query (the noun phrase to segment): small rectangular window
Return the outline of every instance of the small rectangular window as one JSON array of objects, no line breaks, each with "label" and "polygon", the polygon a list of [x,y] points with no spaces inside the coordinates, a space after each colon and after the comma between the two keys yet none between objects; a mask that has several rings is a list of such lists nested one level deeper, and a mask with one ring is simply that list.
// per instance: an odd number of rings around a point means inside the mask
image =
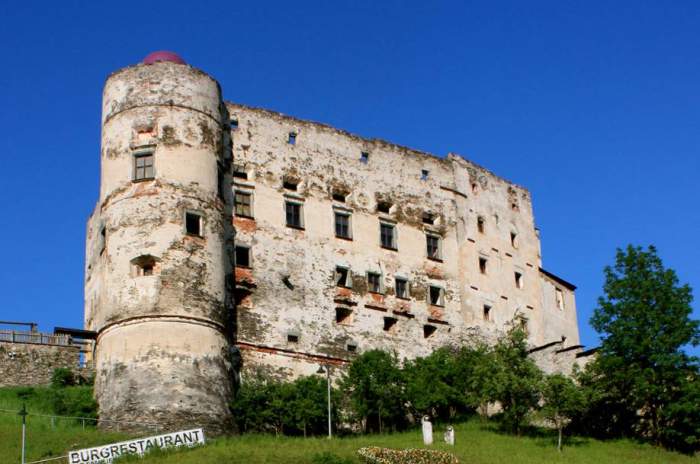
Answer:
[{"label": "small rectangular window", "polygon": [[432,336],[436,331],[437,329],[435,326],[431,325],[424,325],[423,330],[424,338],[428,338]]},{"label": "small rectangular window", "polygon": [[429,301],[431,305],[440,306],[444,306],[444,290],[440,287],[430,285],[429,288]]},{"label": "small rectangular window", "polygon": [[351,273],[350,269],[340,266],[336,266],[335,273],[335,280],[336,286],[350,288],[352,285]]},{"label": "small rectangular window", "polygon": [[395,250],[397,249],[396,238],[396,229],[395,225],[386,223],[380,223],[380,242],[382,247],[385,248]]},{"label": "small rectangular window", "polygon": [[369,160],[369,153],[367,152],[361,152],[360,161],[365,164],[367,164]]},{"label": "small rectangular window", "polygon": [[233,173],[233,177],[236,178],[247,180],[248,179],[248,175],[246,171],[242,168],[238,167],[234,167]]},{"label": "small rectangular window", "polygon": [[336,237],[348,239],[352,239],[351,231],[351,227],[350,214],[348,213],[335,211],[335,233]]},{"label": "small rectangular window", "polygon": [[560,288],[556,288],[556,300],[557,308],[562,311],[565,307],[564,300],[564,296],[563,292]]},{"label": "small rectangular window", "polygon": [[477,222],[478,232],[483,234],[485,230],[485,219],[481,216],[479,216],[477,220]]},{"label": "small rectangular window", "polygon": [[408,280],[406,279],[397,277],[395,280],[395,294],[397,298],[408,299]]},{"label": "small rectangular window", "polygon": [[441,242],[440,237],[432,234],[426,234],[427,250],[427,257],[431,259],[437,260],[441,260]]},{"label": "small rectangular window", "polygon": [[384,319],[383,330],[388,332],[392,330],[395,326],[397,322],[397,319],[392,317],[384,317]]},{"label": "small rectangular window", "polygon": [[518,272],[516,272],[514,273],[515,283],[517,288],[522,289],[523,287],[523,277],[522,273]]},{"label": "small rectangular window", "polygon": [[296,145],[297,133],[294,132],[290,132],[288,136],[288,143],[291,145]]},{"label": "small rectangular window", "polygon": [[424,212],[422,216],[422,222],[425,224],[430,225],[434,225],[435,221],[435,215],[431,213],[425,212]]},{"label": "small rectangular window", "polygon": [[245,268],[251,267],[250,265],[251,261],[250,256],[250,248],[245,246],[235,246],[235,265],[239,267],[247,267]]},{"label": "small rectangular window", "polygon": [[290,343],[297,343],[299,340],[299,335],[294,333],[288,333],[287,336],[287,341]]},{"label": "small rectangular window", "polygon": [[202,236],[202,216],[198,214],[190,212],[186,212],[185,219],[186,234],[190,235],[197,236]]},{"label": "small rectangular window", "polygon": [[283,182],[283,188],[289,190],[293,191],[297,191],[298,185],[298,181],[290,179],[284,179]]},{"label": "small rectangular window", "polygon": [[512,232],[510,234],[511,247],[516,248],[518,247],[517,234],[518,233]]},{"label": "small rectangular window", "polygon": [[482,257],[479,257],[478,264],[479,262],[479,269],[482,275],[487,273],[487,259]]},{"label": "small rectangular window", "polygon": [[336,310],[336,319],[335,317],[336,322],[341,324],[344,323],[350,323],[351,321],[352,310],[348,308],[342,307],[337,307]]},{"label": "small rectangular window", "polygon": [[368,290],[373,293],[381,293],[382,289],[381,282],[381,276],[379,273],[367,272]]},{"label": "small rectangular window", "polygon": [[491,321],[491,306],[487,305],[484,305],[483,308],[483,320],[487,321]]},{"label": "small rectangular window", "polygon": [[381,201],[377,203],[377,211],[381,213],[389,214],[392,206],[392,204],[388,202],[382,201]]},{"label": "small rectangular window", "polygon": [[154,179],[154,156],[152,152],[148,153],[142,153],[134,155],[134,180],[136,181]]},{"label": "small rectangular window", "polygon": [[293,202],[287,201],[285,203],[286,221],[286,225],[289,227],[301,229],[303,228],[302,209],[302,204]]},{"label": "small rectangular window", "polygon": [[421,171],[421,180],[427,180],[429,176],[429,171],[424,169],[422,170]]},{"label": "small rectangular window", "polygon": [[237,216],[251,218],[253,217],[252,210],[252,194],[248,192],[236,191],[234,196],[235,214]]},{"label": "small rectangular window", "polygon": [[345,203],[346,199],[346,193],[342,192],[334,191],[332,194],[332,198],[333,200],[338,202]]},{"label": "small rectangular window", "polygon": [[353,353],[355,353],[357,350],[357,345],[354,343],[348,343],[346,346],[347,351]]},{"label": "small rectangular window", "polygon": [[234,130],[238,129],[239,125],[238,119],[234,118],[233,118],[231,119],[230,120],[230,127],[233,131]]}]

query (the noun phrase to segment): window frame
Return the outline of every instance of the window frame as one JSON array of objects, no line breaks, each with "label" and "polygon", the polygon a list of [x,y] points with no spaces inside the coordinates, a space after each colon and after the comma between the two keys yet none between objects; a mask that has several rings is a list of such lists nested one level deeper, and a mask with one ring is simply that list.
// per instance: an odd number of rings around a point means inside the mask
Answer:
[{"label": "window frame", "polygon": [[[285,198],[284,204],[285,222],[286,227],[287,227],[299,230],[305,230],[304,217],[304,204],[302,201],[294,200],[289,198]],[[292,205],[298,207],[298,224],[290,224],[289,219],[288,205]]]},{"label": "window frame", "polygon": [[[385,221],[380,221],[380,232],[379,236],[380,240],[380,248],[396,251],[398,250],[398,236],[397,224]],[[384,244],[384,236],[383,232],[384,228],[388,228],[392,231],[391,236],[391,242],[389,247]]]},{"label": "window frame", "polygon": [[[384,294],[384,287],[382,283],[382,275],[380,272],[366,271],[366,276],[368,292],[378,294]],[[377,289],[375,290],[371,289],[370,276],[377,276]]]},{"label": "window frame", "polygon": [[[443,237],[438,234],[430,232],[426,232],[426,254],[427,258],[436,261],[443,261],[442,238]],[[437,240],[436,255],[431,256],[430,251],[430,242],[431,238]]]},{"label": "window frame", "polygon": [[[241,217],[253,219],[254,218],[253,205],[253,192],[246,190],[238,189],[234,189],[234,215],[237,217]],[[238,196],[240,195],[246,196],[249,198],[249,202],[247,205],[250,214],[243,214],[238,212],[238,205],[239,207]]]},{"label": "window frame", "polygon": [[[352,213],[349,211],[335,209],[333,210],[334,216],[334,229],[335,237],[347,240],[353,240],[352,227]],[[347,235],[342,235],[338,233],[338,218],[339,216],[343,217],[347,219],[347,225],[346,223],[347,231]]]},{"label": "window frame", "polygon": [[[430,306],[445,307],[445,291],[444,287],[436,285],[430,284],[428,286],[428,302]],[[439,293],[438,294],[437,302],[435,304],[433,301],[432,289],[437,289]]]},{"label": "window frame", "polygon": [[[399,299],[406,300],[410,300],[410,286],[409,279],[404,277],[399,276],[395,276],[394,282],[395,286],[394,289],[395,297]],[[404,296],[399,295],[398,289],[399,287],[399,282],[401,282],[405,285],[404,288]]]},{"label": "window frame", "polygon": [[295,131],[290,131],[288,134],[288,138],[287,142],[288,144],[293,146],[296,145],[298,133]]},{"label": "window frame", "polygon": [[482,319],[487,322],[493,322],[493,318],[492,313],[493,306],[485,303],[482,306]]},{"label": "window frame", "polygon": [[[252,247],[245,245],[235,245],[234,252],[234,259],[235,267],[239,267],[248,269],[252,269]],[[246,251],[248,264],[240,264],[238,258],[238,253],[239,249],[245,249]]]},{"label": "window frame", "polygon": [[[334,272],[334,283],[336,287],[352,289],[352,270],[347,266],[340,265],[336,265]],[[345,284],[339,284],[339,278],[340,276],[339,269],[346,270],[345,280]]]},{"label": "window frame", "polygon": [[516,288],[521,289],[525,288],[524,287],[524,275],[521,271],[515,270],[514,273],[515,284]]},{"label": "window frame", "polygon": [[483,256],[479,256],[478,259],[478,267],[481,275],[488,275],[488,263],[489,259],[487,257]]},{"label": "window frame", "polygon": [[[199,212],[191,210],[186,210],[184,214],[184,231],[187,236],[195,237],[204,238],[204,227],[205,223],[203,214]],[[188,216],[196,216],[198,219],[198,233],[190,232],[188,225]]]},{"label": "window frame", "polygon": [[[144,149],[142,150],[137,150],[133,152],[132,173],[132,182],[142,182],[149,181],[155,179],[156,175],[155,164],[155,149]],[[146,158],[150,158],[151,162],[150,166],[152,175],[148,178],[145,174],[147,166],[145,165],[141,167],[138,166],[138,160]],[[141,177],[138,176],[139,169],[143,169],[144,175]]]},{"label": "window frame", "polygon": [[560,288],[555,286],[555,303],[557,307],[560,311],[563,311],[566,307],[564,295],[564,291]]},{"label": "window frame", "polygon": [[486,220],[484,216],[479,215],[477,218],[477,229],[478,233],[483,234],[485,234],[485,230]]}]

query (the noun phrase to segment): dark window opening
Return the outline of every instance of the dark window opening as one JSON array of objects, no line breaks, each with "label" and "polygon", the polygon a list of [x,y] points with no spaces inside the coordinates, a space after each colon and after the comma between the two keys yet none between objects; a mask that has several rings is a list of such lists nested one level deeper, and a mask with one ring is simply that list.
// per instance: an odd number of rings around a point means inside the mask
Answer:
[{"label": "dark window opening", "polygon": [[392,224],[380,223],[380,243],[383,248],[393,249],[393,250],[397,249],[396,242],[395,226]]},{"label": "dark window opening", "polygon": [[142,255],[130,261],[132,262],[134,275],[137,277],[146,276],[152,276],[158,273],[158,259],[151,255]]},{"label": "dark window opening", "polygon": [[487,321],[491,321],[491,306],[487,305],[484,305],[483,308],[483,320]]},{"label": "dark window opening", "polygon": [[440,246],[440,237],[433,235],[426,235],[427,249],[427,254],[428,258],[437,260],[441,259]]},{"label": "dark window opening", "polygon": [[434,225],[435,219],[435,215],[431,213],[423,213],[422,219],[422,223],[430,225]]},{"label": "dark window opening", "polygon": [[198,236],[202,237],[202,218],[199,214],[187,212],[185,217],[186,233],[189,235]]},{"label": "dark window opening", "polygon": [[515,283],[517,288],[522,289],[523,287],[523,276],[521,273],[517,272],[514,273]]},{"label": "dark window opening", "polygon": [[239,124],[238,119],[234,118],[233,118],[231,119],[230,120],[230,128],[234,130],[238,128],[239,126]]},{"label": "dark window opening", "polygon": [[283,188],[288,190],[297,191],[298,183],[298,181],[290,179],[284,179],[283,182]]},{"label": "dark window opening", "polygon": [[349,239],[351,238],[350,219],[350,215],[346,213],[335,212],[335,236],[342,238]]},{"label": "dark window opening", "polygon": [[485,220],[483,217],[479,216],[477,220],[477,225],[479,234],[480,233],[484,233],[485,227]]},{"label": "dark window opening", "polygon": [[243,246],[235,246],[235,265],[241,267],[250,267],[251,262],[250,255],[250,248]]},{"label": "dark window opening", "polygon": [[287,341],[290,343],[297,343],[299,340],[299,335],[295,334],[287,334]]},{"label": "dark window opening", "polygon": [[288,143],[291,145],[296,145],[297,133],[294,132],[290,132],[288,136]]},{"label": "dark window opening", "polygon": [[433,286],[429,286],[429,301],[431,305],[440,306],[444,306],[444,291],[441,287]]},{"label": "dark window opening", "polygon": [[514,248],[517,248],[517,233],[513,232],[511,232],[510,235],[511,246]]},{"label": "dark window opening", "polygon": [[103,225],[100,230],[100,246],[99,244],[100,250],[100,254],[104,253],[104,252],[106,248],[106,226]]},{"label": "dark window opening", "polygon": [[389,331],[393,328],[394,328],[397,322],[397,319],[392,317],[384,317],[383,330],[385,331]]},{"label": "dark window opening", "polygon": [[476,183],[472,183],[471,186],[472,192],[475,193],[478,191],[478,184]]},{"label": "dark window opening", "polygon": [[351,322],[350,318],[352,314],[352,310],[348,308],[341,307],[337,307],[336,310],[336,318],[335,316],[336,323],[347,323]]},{"label": "dark window opening", "polygon": [[428,338],[433,335],[436,331],[437,329],[438,328],[432,325],[424,325],[423,330],[424,338]]},{"label": "dark window opening", "polygon": [[134,155],[134,180],[146,180],[154,178],[154,157],[153,153],[143,153]]},{"label": "dark window opening", "polygon": [[429,175],[429,171],[424,169],[422,170],[421,171],[421,180],[427,180]]},{"label": "dark window opening", "polygon": [[287,226],[300,229],[303,228],[302,219],[302,205],[298,203],[287,202],[285,203],[286,219],[286,224]]},{"label": "dark window opening", "polygon": [[365,164],[367,164],[369,160],[369,153],[367,152],[361,152],[360,161]]},{"label": "dark window opening", "polygon": [[368,288],[369,291],[375,293],[381,293],[381,274],[371,272],[367,274]]},{"label": "dark window opening", "polygon": [[488,260],[486,258],[480,257],[478,263],[479,261],[479,269],[482,275],[487,273],[487,262]]},{"label": "dark window opening", "polygon": [[397,298],[408,299],[408,280],[401,278],[395,278],[395,294]]},{"label": "dark window opening", "polygon": [[388,202],[378,202],[377,207],[377,211],[381,213],[389,214],[392,204]]},{"label": "dark window opening", "polygon": [[346,346],[347,351],[353,353],[357,351],[357,345],[353,343],[348,343]]},{"label": "dark window opening", "polygon": [[344,203],[346,200],[346,194],[342,192],[337,192],[337,191],[332,193],[332,198],[335,202],[336,201]]},{"label": "dark window opening", "polygon": [[341,266],[337,266],[335,270],[335,280],[336,286],[350,288],[351,286],[351,274],[350,269]]},{"label": "dark window opening", "polygon": [[233,176],[235,178],[243,179],[246,180],[248,179],[248,175],[246,171],[241,168],[234,167]]},{"label": "dark window opening", "polygon": [[235,209],[234,211],[236,216],[246,217],[251,218],[253,217],[252,210],[252,194],[250,193],[240,191],[236,191],[234,197],[234,205]]}]

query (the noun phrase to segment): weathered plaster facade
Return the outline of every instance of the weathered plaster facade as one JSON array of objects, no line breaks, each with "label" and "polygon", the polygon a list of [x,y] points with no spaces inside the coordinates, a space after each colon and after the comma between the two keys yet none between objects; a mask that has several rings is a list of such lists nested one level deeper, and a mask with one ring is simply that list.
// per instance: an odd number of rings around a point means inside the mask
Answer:
[{"label": "weathered plaster facade", "polygon": [[[575,351],[579,342],[573,285],[541,269],[540,245],[529,192],[454,154],[442,158],[379,140],[365,139],[325,125],[223,101],[216,81],[191,66],[166,61],[129,67],[110,75],[104,90],[100,200],[88,223],[85,295],[85,327],[98,333],[96,348],[96,393],[102,419],[160,422],[169,427],[203,425],[216,433],[231,423],[227,406],[234,377],[259,369],[284,378],[315,373],[320,363],[342,366],[363,351],[376,348],[396,351],[400,358],[420,357],[445,344],[468,343],[478,337],[493,340],[511,321],[526,324],[534,348],[554,341]],[[340,238],[336,232],[336,212],[347,219],[347,236]],[[372,291],[367,273],[379,274],[379,286]],[[406,281],[406,295],[397,295],[396,278]],[[380,223],[393,233],[382,247]],[[337,268],[349,270],[347,278],[338,286]],[[438,252],[428,257],[428,236]],[[288,220],[287,202],[295,205]],[[542,366],[550,370],[557,364],[547,361]],[[196,215],[196,234],[189,230]]]}]

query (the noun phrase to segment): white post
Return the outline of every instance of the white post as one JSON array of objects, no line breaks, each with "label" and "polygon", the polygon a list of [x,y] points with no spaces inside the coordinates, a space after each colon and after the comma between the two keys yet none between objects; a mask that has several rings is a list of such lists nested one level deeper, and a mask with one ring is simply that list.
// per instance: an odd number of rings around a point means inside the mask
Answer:
[{"label": "white post", "polygon": [[449,445],[454,446],[455,442],[455,438],[454,429],[452,426],[448,426],[444,436],[445,443]]},{"label": "white post", "polygon": [[422,417],[422,426],[423,440],[425,445],[432,445],[433,441],[432,425],[430,421],[428,415]]}]

